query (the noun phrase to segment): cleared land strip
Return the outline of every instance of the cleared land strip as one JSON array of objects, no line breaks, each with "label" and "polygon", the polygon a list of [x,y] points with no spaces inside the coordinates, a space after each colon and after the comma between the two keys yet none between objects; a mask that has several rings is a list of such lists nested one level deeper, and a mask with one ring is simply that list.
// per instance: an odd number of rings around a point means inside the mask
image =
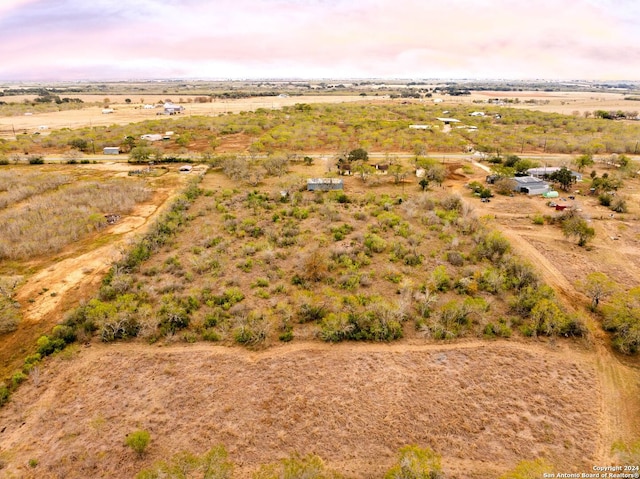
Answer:
[{"label": "cleared land strip", "polygon": [[[552,348],[538,344],[475,341],[448,345],[366,344],[335,345],[300,343],[257,352],[206,345],[156,347],[127,343],[83,348],[73,360],[57,359],[41,373],[38,386],[32,380],[17,392],[10,403],[0,411],[3,447],[9,458],[7,470],[28,478],[27,461],[34,456],[39,460],[38,472],[69,477],[131,477],[141,468],[183,450],[199,453],[216,444],[225,444],[236,467],[237,477],[247,477],[258,466],[295,452],[319,454],[329,466],[353,477],[380,477],[393,462],[398,448],[411,442],[429,446],[443,453],[443,464],[450,477],[496,477],[522,459],[543,455],[562,470],[584,470],[597,462],[599,428],[602,423],[599,388],[593,356],[562,345]],[[126,434],[141,427],[150,431],[153,443],[146,458],[137,461],[122,443]]]}]

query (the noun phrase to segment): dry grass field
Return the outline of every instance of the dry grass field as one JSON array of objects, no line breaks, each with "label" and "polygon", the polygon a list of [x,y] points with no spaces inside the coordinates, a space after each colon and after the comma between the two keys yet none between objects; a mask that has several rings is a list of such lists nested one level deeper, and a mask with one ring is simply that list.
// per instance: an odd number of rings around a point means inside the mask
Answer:
[{"label": "dry grass field", "polygon": [[[33,133],[37,131],[45,135],[52,129],[69,128],[73,129],[90,126],[126,125],[130,123],[167,117],[157,115],[164,110],[161,106],[154,109],[144,109],[142,104],[133,102],[129,104],[124,102],[126,96],[112,96],[109,108],[115,110],[111,114],[102,114],[103,106],[91,106],[78,110],[45,113],[21,116],[0,117],[0,138],[13,138],[15,133]],[[363,101],[363,97],[354,95],[339,96],[264,97],[241,99],[218,100],[211,103],[187,103],[194,97],[171,97],[171,95],[153,95],[142,98],[153,103],[170,99],[177,103],[181,99],[185,102],[180,104],[186,108],[182,116],[194,115],[215,116],[228,113],[238,113],[242,111],[253,111],[259,108],[269,109],[301,103],[339,103]],[[78,95],[78,97],[89,103],[103,100],[105,96]],[[15,97],[14,101],[22,101],[24,97]],[[367,101],[372,101],[370,96]]]},{"label": "dry grass field", "polygon": [[[551,112],[569,115],[577,114],[582,115],[586,112],[593,112],[597,110],[614,111],[620,110],[627,111],[640,111],[640,101],[625,100],[625,95],[621,93],[602,92],[598,93],[588,92],[551,92],[531,91],[513,92],[485,91],[483,92],[474,92],[470,95],[462,98],[458,97],[450,103],[465,103],[482,102],[492,99],[507,99],[516,100],[520,103],[509,103],[509,107],[527,109],[545,112]],[[536,103],[527,103],[529,101]]]},{"label": "dry grass field", "polygon": [[[444,469],[449,478],[495,478],[524,458],[545,457],[561,471],[583,472],[601,461],[601,386],[598,381],[593,355],[567,347],[475,342],[447,345],[330,345],[299,343],[258,352],[203,345],[155,347],[126,344],[80,348],[64,354],[41,371],[37,385],[32,381],[19,390],[11,404],[0,411],[3,450],[0,459],[7,464],[3,477],[40,478],[133,477],[136,471],[182,450],[200,453],[219,443],[225,444],[236,467],[236,477],[248,477],[258,466],[296,453],[320,455],[328,466],[354,478],[380,477],[393,464],[397,450],[408,443],[431,447],[442,454]],[[139,460],[124,444],[125,435],[137,429],[148,429],[152,438],[148,455]],[[30,458],[39,461],[35,469],[28,468]]]},{"label": "dry grass field", "polygon": [[[323,343],[308,325],[298,326],[292,343],[282,343],[273,332],[264,347],[240,348],[231,341],[190,343],[196,335],[170,334],[149,345],[142,340],[104,344],[96,336],[55,355],[37,367],[0,410],[0,478],[131,478],[140,470],[183,450],[199,454],[217,444],[224,444],[235,467],[235,478],[249,477],[261,465],[296,453],[317,453],[327,465],[351,478],[380,478],[393,463],[399,448],[409,443],[430,447],[441,454],[447,478],[496,478],[524,459],[545,458],[556,472],[590,472],[592,466],[619,462],[610,449],[615,440],[637,440],[640,429],[640,359],[617,354],[577,282],[591,272],[602,271],[625,290],[640,284],[640,179],[625,182],[629,212],[613,215],[582,187],[573,200],[559,200],[580,208],[597,234],[585,249],[563,235],[558,225],[533,223],[534,216],[555,215],[542,198],[497,196],[483,204],[464,185],[473,180],[482,181],[487,173],[468,158],[457,158],[441,188],[432,184],[430,193],[435,199],[457,194],[482,222],[508,238],[515,253],[533,264],[538,275],[553,288],[560,304],[588,325],[586,338],[525,338],[516,333],[509,339],[487,339],[473,332],[449,342],[426,338],[407,322],[403,339],[389,343]],[[328,257],[332,248],[349,246],[348,239],[334,244],[331,227],[313,222],[314,207],[329,217],[337,211],[336,226],[353,220],[384,195],[404,196],[403,206],[383,206],[399,216],[421,192],[412,175],[402,184],[394,184],[390,175],[365,184],[355,177],[345,178],[346,194],[355,200],[351,210],[340,210],[327,202],[316,206],[308,193],[299,206],[312,212],[311,221],[301,220],[299,254],[282,255],[282,269],[264,264],[266,239],[251,240],[248,220],[271,222],[272,214],[254,207],[254,219],[245,216],[241,191],[256,189],[271,198],[288,185],[287,178],[268,178],[252,188],[216,172],[205,175],[202,186],[213,194],[200,198],[193,209],[192,230],[164,248],[140,269],[140,289],[153,292],[166,286],[190,293],[206,283],[214,290],[235,286],[250,292],[248,301],[276,310],[278,302],[295,301],[306,295],[291,284],[289,275],[300,270],[312,247],[321,245]],[[16,333],[0,336],[0,355],[3,378],[19,368],[38,336],[51,330],[77,302],[94,297],[110,264],[164,211],[187,177],[172,170],[150,181],[154,196],[138,204],[116,224],[94,232],[54,254],[0,265],[3,274],[21,273],[26,278],[16,293],[24,318]],[[400,275],[424,284],[456,235],[472,244],[449,225],[426,224],[422,233],[417,221],[409,226],[419,232],[425,265],[420,270],[374,256],[370,287],[390,302],[399,300],[399,286],[389,279]],[[114,114],[104,115],[97,109],[21,118],[25,129],[141,121],[156,111],[135,109],[110,96]],[[520,99],[548,98],[549,104],[511,106],[566,113],[631,108],[636,104],[615,94],[519,92]],[[120,163],[43,166],[53,180],[66,181],[66,176],[122,181],[132,166]],[[314,102],[308,96],[184,105],[189,109],[202,107],[201,115],[271,107],[271,101]],[[216,250],[225,275],[207,271],[191,277],[207,237],[222,236],[228,249]],[[57,187],[43,182],[39,192],[19,185],[0,193],[7,210]],[[308,176],[324,176],[334,157],[319,153],[312,166],[292,165],[290,174],[298,183]],[[138,428],[151,432],[148,453],[140,458],[124,445],[125,436]],[[465,102],[489,98],[515,98],[516,92],[484,92],[454,101]],[[507,300],[491,299],[491,312],[509,313]],[[363,98],[318,97],[318,101],[359,101]],[[545,164],[560,164],[569,158],[546,157]],[[0,129],[6,129],[16,118],[1,118]],[[595,168],[599,175],[612,171],[599,163]],[[375,218],[357,220],[375,228]],[[330,290],[315,288],[316,298]],[[260,278],[268,278],[268,287],[260,286]],[[30,184],[39,185],[41,178],[35,175]],[[356,230],[350,246],[360,241]],[[391,264],[393,271],[377,271]],[[224,229],[236,225],[232,235]]]}]

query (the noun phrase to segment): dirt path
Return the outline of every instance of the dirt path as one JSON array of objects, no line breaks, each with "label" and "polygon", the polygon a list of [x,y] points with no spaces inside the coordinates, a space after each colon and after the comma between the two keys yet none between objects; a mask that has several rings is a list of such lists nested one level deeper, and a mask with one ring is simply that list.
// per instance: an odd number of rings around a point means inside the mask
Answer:
[{"label": "dirt path", "polygon": [[611,461],[611,447],[614,442],[621,439],[628,441],[636,438],[640,425],[640,386],[640,371],[622,363],[611,350],[610,339],[586,310],[584,305],[588,303],[588,298],[575,289],[574,282],[576,278],[571,281],[555,267],[553,263],[528,242],[527,235],[517,230],[502,226],[501,231],[511,242],[515,251],[533,263],[546,284],[550,285],[569,310],[585,319],[594,342],[596,362],[601,391],[600,404],[602,414],[598,450],[598,457],[604,461]]}]

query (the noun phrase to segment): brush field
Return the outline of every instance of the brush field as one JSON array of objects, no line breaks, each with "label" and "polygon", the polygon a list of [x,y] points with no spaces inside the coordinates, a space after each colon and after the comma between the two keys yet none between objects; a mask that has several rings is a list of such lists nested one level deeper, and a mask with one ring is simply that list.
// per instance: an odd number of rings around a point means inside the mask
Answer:
[{"label": "brush field", "polygon": [[[608,153],[592,166],[597,176],[623,177],[608,159],[610,151],[633,151],[635,123],[494,108],[505,119],[467,117],[486,92],[447,106],[485,131],[417,132],[407,125],[430,120],[439,111],[418,104],[298,105],[237,115],[184,117],[123,126],[57,131],[0,145],[6,151],[65,151],[76,137],[106,143],[126,135],[175,130],[175,137],[153,154],[207,160],[188,174],[179,174],[175,165],[157,167],[159,174],[127,175],[138,166],[109,161],[92,164],[3,165],[0,169],[0,241],[16,233],[2,250],[0,288],[17,322],[0,339],[0,358],[11,396],[0,410],[0,476],[14,478],[133,477],[156,462],[183,453],[201,454],[219,444],[226,446],[237,477],[250,477],[261,466],[298,453],[319,455],[328,467],[352,478],[382,477],[407,443],[431,448],[442,456],[443,471],[448,478],[496,478],[526,459],[544,458],[551,472],[590,472],[593,465],[625,463],[611,445],[636,441],[640,423],[640,369],[637,356],[621,355],[612,345],[616,333],[602,330],[607,313],[639,283],[640,180],[624,177],[627,212],[614,215],[589,194],[589,179],[575,186],[570,203],[584,214],[596,235],[585,249],[563,235],[544,199],[498,195],[482,203],[465,184],[484,181],[486,166],[467,155],[417,158],[427,150],[450,152],[497,141],[510,152],[528,145],[545,164],[568,164],[572,157],[544,155],[545,151],[572,152],[599,145]],[[335,177],[336,160],[353,146],[364,146],[391,164],[388,175],[364,167],[353,176],[343,176],[344,191],[306,192],[307,177]],[[596,270],[614,280],[619,290],[594,313],[579,281]],[[125,445],[125,436],[140,428],[152,434],[149,449],[139,456]],[[441,178],[422,190],[412,172],[417,161]],[[107,212],[122,215],[114,225],[103,224]],[[39,236],[28,229],[41,227],[52,234]],[[415,156],[392,154],[397,149]]]}]

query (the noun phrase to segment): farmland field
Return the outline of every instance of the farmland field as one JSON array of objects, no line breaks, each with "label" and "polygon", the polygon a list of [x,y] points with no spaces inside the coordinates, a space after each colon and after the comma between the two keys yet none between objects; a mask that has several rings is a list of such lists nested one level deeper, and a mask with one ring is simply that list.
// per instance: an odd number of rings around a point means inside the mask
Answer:
[{"label": "farmland field", "polygon": [[[551,472],[591,472],[591,466],[622,463],[612,444],[637,440],[640,427],[640,364],[637,356],[620,354],[601,325],[602,317],[592,311],[580,281],[594,271],[604,272],[624,292],[640,284],[640,179],[627,177],[619,193],[626,198],[626,212],[614,215],[589,192],[589,177],[557,200],[580,210],[596,233],[587,247],[580,247],[552,221],[557,214],[539,197],[498,195],[483,203],[465,185],[484,181],[487,166],[471,155],[432,154],[422,165],[444,175],[422,191],[414,174],[414,158],[378,149],[376,162],[391,162],[390,173],[343,176],[344,192],[305,192],[307,177],[335,176],[336,151],[319,147],[293,155],[247,152],[249,141],[228,148],[223,141],[210,162],[183,176],[172,163],[157,176],[128,177],[128,171],[139,167],[122,163],[23,165],[2,165],[0,181],[12,184],[0,192],[3,216],[40,199],[87,185],[127,185],[121,220],[113,225],[82,224],[82,234],[49,252],[19,254],[9,246],[0,266],[4,278],[21,277],[14,294],[23,316],[16,330],[0,337],[4,377],[22,368],[24,358],[36,350],[36,340],[58,324],[75,329],[78,341],[28,370],[29,376],[0,411],[0,471],[10,477],[133,477],[139,471],[182,451],[198,455],[218,444],[226,446],[237,477],[248,477],[260,467],[296,453],[321,456],[327,467],[353,478],[382,477],[394,462],[399,449],[409,443],[431,448],[441,455],[447,478],[496,478],[523,460],[544,459]],[[616,99],[537,93],[551,99],[548,108],[590,109]],[[125,436],[138,428],[151,432],[149,452],[139,458],[123,444]],[[531,157],[548,165],[567,164],[573,157],[538,153]],[[603,161],[591,166],[597,177],[617,176],[616,167]],[[414,106],[391,106],[394,115],[412,114]],[[457,102],[466,103],[495,92],[483,92]],[[371,115],[392,114],[371,106]],[[247,113],[237,120],[248,125],[252,119]]]}]

